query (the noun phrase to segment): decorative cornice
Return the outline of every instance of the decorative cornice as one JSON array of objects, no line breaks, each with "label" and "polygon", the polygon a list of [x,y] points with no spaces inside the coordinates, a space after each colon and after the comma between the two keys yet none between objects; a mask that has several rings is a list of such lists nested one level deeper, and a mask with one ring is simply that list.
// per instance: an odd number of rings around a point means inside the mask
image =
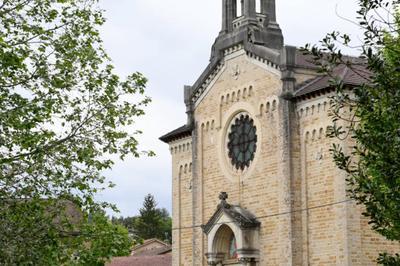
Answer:
[{"label": "decorative cornice", "polygon": [[250,58],[254,59],[262,63],[263,63],[268,66],[274,68],[278,70],[280,69],[280,66],[272,61],[257,55],[257,54],[250,52],[246,52],[246,55]]},{"label": "decorative cornice", "polygon": [[215,66],[210,72],[203,80],[193,93],[191,97],[191,100],[194,105],[201,96],[218,73],[222,68],[224,66],[224,62],[222,61],[215,65]]}]

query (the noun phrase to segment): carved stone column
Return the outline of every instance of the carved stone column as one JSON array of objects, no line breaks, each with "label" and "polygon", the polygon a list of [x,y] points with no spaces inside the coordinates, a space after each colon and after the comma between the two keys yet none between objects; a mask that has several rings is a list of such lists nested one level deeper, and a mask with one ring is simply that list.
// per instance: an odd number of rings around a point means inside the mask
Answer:
[{"label": "carved stone column", "polygon": [[246,0],[248,1],[244,1],[244,14],[243,14],[246,18],[251,19],[255,19],[256,17],[256,7],[255,0]]},{"label": "carved stone column", "polygon": [[273,22],[276,22],[276,9],[275,0],[261,0],[261,13],[267,15],[269,20]]},{"label": "carved stone column", "polygon": [[230,32],[233,30],[233,24],[232,26],[233,21],[236,17],[237,9],[236,0],[222,0],[222,27],[220,35],[225,33]]},{"label": "carved stone column", "polygon": [[207,258],[207,263],[208,265],[217,266],[221,265],[222,266],[222,263],[225,257],[225,254],[223,253],[207,253],[205,254]]},{"label": "carved stone column", "polygon": [[256,264],[256,260],[253,258],[240,258],[239,261],[240,264],[247,266],[255,266]]}]

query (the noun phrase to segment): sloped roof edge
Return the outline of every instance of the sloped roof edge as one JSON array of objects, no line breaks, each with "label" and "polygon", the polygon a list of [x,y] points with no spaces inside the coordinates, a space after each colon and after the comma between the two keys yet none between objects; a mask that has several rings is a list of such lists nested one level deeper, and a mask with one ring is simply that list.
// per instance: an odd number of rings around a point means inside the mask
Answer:
[{"label": "sloped roof edge", "polygon": [[333,86],[330,81],[333,78],[337,78],[341,80],[343,84],[349,87],[353,87],[368,83],[371,73],[367,70],[365,65],[355,65],[351,68],[343,64],[338,66],[333,70],[331,75],[322,75],[315,78],[299,85],[294,94],[294,98],[300,98],[314,93],[328,91],[332,90]]},{"label": "sloped roof edge", "polygon": [[[232,42],[229,47],[225,48],[222,52],[233,47],[237,45],[243,45],[243,49],[247,52],[264,59],[277,65],[280,65],[280,51],[266,47],[261,45],[253,44],[247,42],[243,42],[240,38],[237,42]],[[219,66],[224,64],[224,55],[220,54],[212,59],[200,76],[196,81],[192,87],[192,93],[191,97],[197,94],[202,86],[206,81],[209,77]],[[199,95],[203,94],[201,91]]]},{"label": "sloped roof edge", "polygon": [[170,245],[156,238],[151,238],[153,239],[148,239],[143,242],[143,244],[138,245],[133,248],[132,251],[134,251],[143,247],[152,243],[157,242],[165,246],[168,246],[169,248]]},{"label": "sloped roof edge", "polygon": [[220,203],[216,211],[205,225],[202,225],[203,232],[207,234],[209,233],[222,213],[226,214],[226,215],[232,219],[234,223],[242,229],[248,229],[255,228],[259,227],[261,223],[257,220],[255,216],[248,211],[244,209],[238,205],[232,205],[225,203]]},{"label": "sloped roof edge", "polygon": [[175,140],[191,136],[192,132],[192,128],[186,125],[184,125],[166,134],[159,138],[162,141],[166,143],[169,143]]}]

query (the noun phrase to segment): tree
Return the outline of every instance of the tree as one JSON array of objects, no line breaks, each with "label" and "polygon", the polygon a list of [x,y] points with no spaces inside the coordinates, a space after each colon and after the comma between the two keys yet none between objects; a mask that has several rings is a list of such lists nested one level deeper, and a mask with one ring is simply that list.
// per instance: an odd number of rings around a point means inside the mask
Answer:
[{"label": "tree", "polygon": [[[133,73],[123,80],[115,74],[110,59],[102,46],[102,42],[98,29],[106,21],[96,0],[2,0],[0,4],[0,213],[0,247],[13,247],[14,252],[4,248],[0,252],[0,264],[34,264],[51,265],[62,264],[71,257],[62,250],[68,244],[61,229],[68,226],[68,219],[60,218],[68,215],[61,208],[57,208],[57,202],[71,201],[86,215],[100,208],[110,206],[106,203],[95,203],[94,196],[98,191],[112,185],[100,174],[113,166],[112,155],[118,155],[122,160],[128,155],[139,156],[143,153],[137,149],[137,135],[142,132],[132,129],[135,119],[144,114],[143,108],[151,101],[144,94],[146,79],[139,73]],[[83,223],[76,228],[78,232],[84,230],[87,224]],[[54,220],[63,221],[61,228]]]},{"label": "tree", "polygon": [[148,239],[155,238],[166,241],[170,243],[172,242],[172,220],[168,211],[164,208],[156,208],[157,204],[154,198],[150,193],[144,198],[143,207],[139,211],[140,215],[132,217],[123,217],[117,218],[113,217],[113,223],[122,225],[126,227],[135,242],[141,242]]},{"label": "tree", "polygon": [[[350,151],[346,151],[339,145],[333,145],[332,150],[336,165],[348,173],[349,193],[356,202],[365,206],[364,216],[368,217],[374,230],[388,239],[394,241],[400,241],[400,111],[400,17],[397,10],[400,1],[378,0],[358,0],[359,7],[356,23],[364,30],[364,39],[359,47],[361,52],[361,60],[355,60],[342,55],[340,46],[353,47],[349,35],[334,32],[327,35],[321,42],[321,47],[307,45],[305,51],[314,56],[315,62],[321,66],[321,72],[332,75],[332,84],[336,89],[337,93],[333,100],[332,110],[333,122],[329,136],[354,143],[354,147]],[[366,81],[363,85],[355,87],[350,92],[340,79],[332,74],[332,70],[340,64],[345,64],[357,75]],[[400,255],[381,254],[378,261],[381,265],[400,265]]]},{"label": "tree", "polygon": [[162,237],[161,239],[169,243],[172,243],[172,219],[168,211],[164,208],[160,209],[158,209],[161,217],[161,228],[160,228],[163,235],[163,239]]},{"label": "tree", "polygon": [[129,238],[127,229],[122,226],[112,224],[102,212],[98,212],[90,215],[90,220],[83,228],[82,232],[77,239],[70,239],[75,242],[72,250],[77,256],[76,262],[77,260],[80,265],[104,265],[104,260],[107,259],[118,256],[129,256],[133,245],[133,241]]},{"label": "tree", "polygon": [[162,224],[161,212],[156,208],[157,204],[154,198],[150,193],[145,198],[143,203],[143,207],[139,210],[140,214],[137,221],[136,230],[138,236],[145,240],[152,238],[157,238],[162,239],[164,238],[163,233],[161,228]]},{"label": "tree", "polygon": [[[129,237],[127,229],[122,226],[112,224],[100,209],[89,214],[81,211],[75,204],[69,201],[54,200],[51,204],[47,204],[47,200],[34,202],[27,201],[18,203],[19,210],[24,207],[26,218],[22,219],[20,213],[13,214],[14,208],[10,208],[6,216],[0,217],[0,224],[3,234],[0,235],[0,241],[7,244],[0,249],[0,259],[1,265],[24,265],[28,263],[35,265],[62,265],[66,264],[89,265],[103,265],[105,261],[114,256],[125,256],[130,254],[133,243]],[[49,207],[64,210],[54,213]],[[47,214],[42,216],[42,211]],[[34,247],[41,244],[40,248]]]}]

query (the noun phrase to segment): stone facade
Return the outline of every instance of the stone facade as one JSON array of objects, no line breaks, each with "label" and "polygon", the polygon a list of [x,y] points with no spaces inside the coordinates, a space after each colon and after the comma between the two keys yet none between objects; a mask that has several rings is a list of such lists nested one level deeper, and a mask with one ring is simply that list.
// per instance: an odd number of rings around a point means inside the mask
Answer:
[{"label": "stone facade", "polygon": [[[262,14],[252,12],[253,0],[244,1],[243,14],[239,19],[229,15],[237,1],[223,0],[224,6],[223,23],[224,27],[214,45],[210,65],[193,86],[185,88],[185,103],[187,107],[188,121],[186,126],[161,138],[165,142],[169,143],[172,156],[173,180],[173,265],[374,265],[380,251],[399,252],[400,246],[385,240],[370,229],[366,219],[361,216],[362,209],[346,196],[345,174],[336,168],[329,150],[334,140],[326,137],[326,131],[331,122],[329,115],[331,91],[328,84],[317,86],[323,77],[318,76],[316,69],[293,47],[280,45],[280,28],[274,20],[274,0],[261,0]],[[221,191],[227,192],[229,203],[252,214],[260,224],[256,234],[245,240],[252,250],[238,250],[236,257],[229,260],[212,246],[220,240],[202,230],[202,226],[214,222],[216,226],[228,225],[236,237],[238,246],[247,244],[238,242],[240,231],[246,237],[246,230],[231,214],[217,216],[218,196]],[[246,114],[252,119],[257,130],[257,148],[249,167],[237,171],[228,156],[227,140],[232,120],[239,114]],[[340,143],[347,148],[351,143]],[[264,41],[268,38],[276,38],[272,41]]]}]

